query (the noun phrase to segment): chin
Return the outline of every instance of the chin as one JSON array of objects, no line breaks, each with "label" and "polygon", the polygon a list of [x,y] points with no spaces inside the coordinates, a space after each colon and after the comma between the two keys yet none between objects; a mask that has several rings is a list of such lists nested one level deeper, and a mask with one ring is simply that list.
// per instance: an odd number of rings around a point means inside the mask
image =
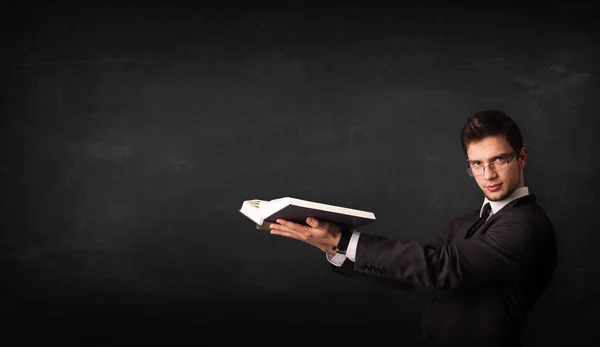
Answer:
[{"label": "chin", "polygon": [[502,192],[494,192],[496,193],[489,194],[487,193],[485,194],[488,200],[493,201],[498,201],[503,199],[507,197],[509,195]]},{"label": "chin", "polygon": [[484,187],[484,193],[488,200],[493,201],[497,201],[501,200],[505,198],[509,195],[509,192],[505,190],[504,189],[496,192],[488,192]]}]

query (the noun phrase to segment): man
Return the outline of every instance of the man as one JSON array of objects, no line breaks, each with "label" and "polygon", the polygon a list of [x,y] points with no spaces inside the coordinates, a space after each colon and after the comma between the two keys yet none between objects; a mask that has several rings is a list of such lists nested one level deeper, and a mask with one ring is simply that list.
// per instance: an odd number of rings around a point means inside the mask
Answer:
[{"label": "man", "polygon": [[520,130],[513,120],[500,111],[482,111],[469,118],[461,132],[462,148],[467,157],[466,170],[482,190],[485,196],[482,207],[451,220],[446,230],[437,240],[425,244],[413,241],[391,239],[350,230],[342,230],[336,225],[308,217],[305,226],[280,219],[271,225],[271,233],[304,241],[323,250],[335,271],[349,276],[397,284],[401,287],[421,286],[434,289],[434,294],[423,315],[423,337],[426,344],[445,346],[520,346],[522,324],[528,311],[550,282],[556,266],[556,239],[552,223],[525,184],[523,172],[527,157]]}]

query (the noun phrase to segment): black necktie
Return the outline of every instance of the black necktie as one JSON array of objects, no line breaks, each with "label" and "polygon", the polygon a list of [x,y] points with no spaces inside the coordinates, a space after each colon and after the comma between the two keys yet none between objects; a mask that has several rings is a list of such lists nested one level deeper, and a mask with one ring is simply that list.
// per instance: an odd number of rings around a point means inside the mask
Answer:
[{"label": "black necktie", "polygon": [[485,223],[491,212],[491,206],[489,202],[484,205],[483,210],[481,216],[469,230],[466,235],[465,238],[470,238],[475,231]]}]

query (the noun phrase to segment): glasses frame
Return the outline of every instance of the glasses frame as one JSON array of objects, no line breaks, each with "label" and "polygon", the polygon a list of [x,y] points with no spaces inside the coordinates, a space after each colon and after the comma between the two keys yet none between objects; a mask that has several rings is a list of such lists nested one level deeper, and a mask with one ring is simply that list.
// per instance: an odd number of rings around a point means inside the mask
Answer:
[{"label": "glasses frame", "polygon": [[[472,170],[472,169],[469,164],[469,160],[468,158],[466,159],[467,165],[466,172],[470,177],[474,177],[481,176],[485,174],[486,168],[490,168],[494,173],[497,173],[502,170],[508,167],[508,165],[506,167],[499,170],[495,170],[494,163],[491,163],[487,165],[482,165],[484,171],[480,174],[475,175]],[[510,164],[511,161],[518,156],[522,148],[518,148],[509,154],[509,155],[505,160],[507,164]]]}]

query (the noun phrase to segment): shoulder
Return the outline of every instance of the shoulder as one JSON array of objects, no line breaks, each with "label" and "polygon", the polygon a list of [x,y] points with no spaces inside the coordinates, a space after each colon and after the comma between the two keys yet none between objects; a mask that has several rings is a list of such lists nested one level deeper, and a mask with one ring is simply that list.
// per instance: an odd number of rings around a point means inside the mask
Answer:
[{"label": "shoulder", "polygon": [[512,218],[525,221],[536,222],[550,222],[548,215],[542,206],[538,203],[535,195],[528,195],[523,197],[516,199],[504,207],[500,212],[506,217]]},{"label": "shoulder", "polygon": [[543,207],[537,203],[536,195],[528,195],[517,199],[516,200],[508,204],[497,213],[497,218],[496,222],[500,224],[509,224],[515,226],[520,226],[529,229],[533,231],[554,233],[553,225],[549,217]]}]

